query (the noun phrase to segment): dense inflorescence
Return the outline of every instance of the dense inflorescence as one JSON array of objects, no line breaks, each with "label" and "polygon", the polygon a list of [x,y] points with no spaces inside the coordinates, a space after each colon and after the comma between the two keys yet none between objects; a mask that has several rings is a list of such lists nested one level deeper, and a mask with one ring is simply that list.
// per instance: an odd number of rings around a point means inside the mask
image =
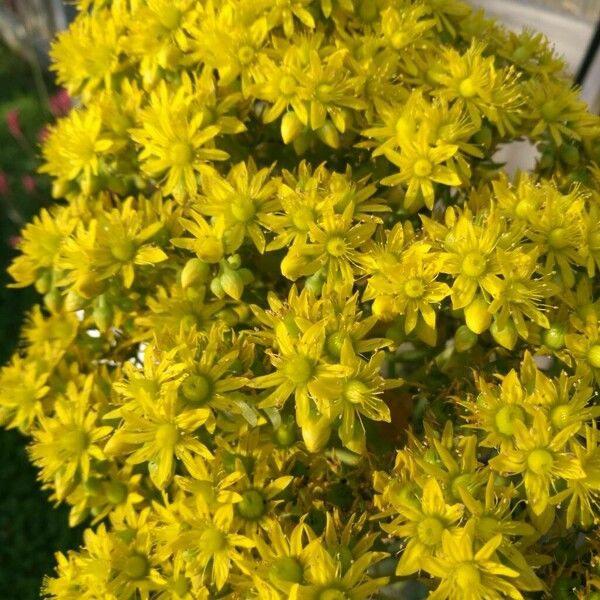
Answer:
[{"label": "dense inflorescence", "polygon": [[[81,549],[57,556],[57,574],[44,582],[47,597],[67,600],[192,599],[331,600],[379,598],[492,599],[599,597],[600,440],[596,391],[600,375],[600,337],[597,270],[600,262],[600,119],[588,112],[546,39],[532,32],[509,33],[456,0],[79,0],[80,15],[53,45],[54,71],[78,105],[52,129],[42,149],[58,202],[23,229],[19,256],[9,270],[17,286],[35,285],[44,301],[28,315],[19,352],[0,374],[0,422],[31,436],[30,455],[54,501],[71,505],[71,524],[88,523]],[[509,176],[495,157],[497,149],[516,140],[529,140],[538,151],[535,169]]]}]

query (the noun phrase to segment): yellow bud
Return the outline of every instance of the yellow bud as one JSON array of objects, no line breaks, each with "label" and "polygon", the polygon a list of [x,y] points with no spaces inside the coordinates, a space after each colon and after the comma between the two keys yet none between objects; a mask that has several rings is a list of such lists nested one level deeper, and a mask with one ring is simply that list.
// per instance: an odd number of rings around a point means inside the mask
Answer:
[{"label": "yellow bud", "polygon": [[226,267],[220,278],[220,282],[223,290],[226,294],[236,300],[240,300],[244,290],[244,284],[241,277],[237,271]]},{"label": "yellow bud", "polygon": [[457,330],[454,338],[455,348],[457,352],[465,352],[469,350],[476,344],[478,339],[477,335],[470,330],[467,326],[461,325]]},{"label": "yellow bud", "polygon": [[61,308],[63,304],[63,298],[62,294],[58,288],[53,288],[44,295],[44,303],[47,308],[52,312],[58,312]]},{"label": "yellow bud", "polygon": [[495,341],[502,346],[510,350],[512,350],[516,344],[518,337],[517,331],[512,321],[508,321],[503,329],[499,329],[496,319],[490,326],[490,331]]},{"label": "yellow bud", "polygon": [[327,417],[319,415],[310,415],[302,425],[302,436],[308,451],[312,453],[317,453],[322,451],[328,442],[331,432],[331,422]]},{"label": "yellow bud", "polygon": [[184,289],[190,286],[206,282],[211,268],[204,262],[197,258],[193,258],[188,260],[181,273],[181,284]]},{"label": "yellow bud", "polygon": [[286,112],[281,121],[281,132],[282,138],[285,144],[288,144],[294,141],[300,134],[304,128],[304,126],[300,120],[294,112]]},{"label": "yellow bud", "polygon": [[64,306],[65,310],[69,312],[73,312],[81,309],[87,304],[87,300],[75,292],[71,290],[67,294],[64,301]]},{"label": "yellow bud", "polygon": [[487,330],[491,323],[492,317],[488,310],[488,304],[483,297],[477,296],[465,310],[465,319],[467,327],[473,332],[477,334],[480,334]]},{"label": "yellow bud", "polygon": [[317,136],[328,146],[335,149],[338,149],[340,145],[340,139],[338,131],[332,123],[328,121],[322,127],[317,130]]}]

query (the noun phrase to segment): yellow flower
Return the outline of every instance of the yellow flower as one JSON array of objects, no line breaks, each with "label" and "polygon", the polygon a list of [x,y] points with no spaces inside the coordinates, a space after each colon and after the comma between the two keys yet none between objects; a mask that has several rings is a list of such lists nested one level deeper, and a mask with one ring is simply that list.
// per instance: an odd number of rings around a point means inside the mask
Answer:
[{"label": "yellow flower", "polygon": [[466,109],[472,122],[477,129],[481,128],[483,116],[498,128],[500,135],[504,136],[507,132],[513,134],[521,119],[521,106],[523,101],[518,89],[518,76],[513,67],[496,69],[493,56],[482,56],[486,46],[485,41],[473,40],[470,46],[462,56],[456,49],[448,47],[443,49],[441,67],[437,68],[433,77],[442,87],[438,90],[434,90],[435,94],[450,101],[455,101]]},{"label": "yellow flower", "polygon": [[221,130],[218,125],[205,125],[205,117],[203,113],[194,111],[193,102],[194,98],[191,79],[186,75],[180,87],[173,93],[163,80],[155,91],[150,94],[149,106],[140,113],[141,127],[131,130],[131,137],[142,148],[139,155],[142,170],[150,176],[163,180],[162,190],[165,195],[173,195],[179,199],[186,195],[195,195],[197,188],[196,173],[200,171],[204,162],[226,160],[230,155],[225,151],[215,148],[213,140]]},{"label": "yellow flower", "polygon": [[600,328],[596,319],[592,317],[580,328],[581,333],[570,333],[565,336],[565,343],[569,352],[577,360],[576,365],[578,374],[585,377],[591,375],[595,381],[600,381]]},{"label": "yellow flower", "polygon": [[218,72],[219,86],[230,86],[238,77],[241,81],[241,90],[248,97],[257,63],[264,55],[262,49],[267,40],[270,27],[266,16],[258,16],[256,9],[242,3],[222,5],[217,11],[213,5],[208,4],[199,9],[199,16],[195,24],[187,28],[191,37],[187,45],[194,60],[205,64]]},{"label": "yellow flower", "polygon": [[188,554],[191,571],[200,575],[200,578],[208,584],[213,584],[217,590],[221,590],[227,582],[232,564],[236,565],[246,560],[238,549],[249,549],[255,547],[255,542],[249,538],[238,534],[232,530],[233,514],[229,511],[217,510],[215,514],[206,513],[201,503],[197,503],[188,507],[183,503],[178,503],[177,509],[182,521],[187,524],[185,528],[177,532],[173,546],[178,551],[182,550]]},{"label": "yellow flower", "polygon": [[247,166],[245,162],[238,163],[230,170],[226,179],[221,177],[216,170],[208,170],[204,172],[202,180],[202,194],[193,207],[201,214],[224,220],[225,235],[228,239],[228,251],[235,252],[248,237],[262,254],[265,250],[266,240],[262,229],[264,217],[279,210],[280,202],[275,196],[277,180],[270,177],[271,169],[258,169],[250,158]]},{"label": "yellow flower", "polygon": [[284,530],[279,522],[274,520],[269,523],[268,527],[255,536],[256,548],[262,560],[254,577],[255,582],[264,600],[280,600],[282,594],[288,594],[293,584],[304,582],[305,578],[304,573],[311,567],[311,559],[310,544],[316,537],[313,531],[305,522],[305,516],[297,525],[292,528]]},{"label": "yellow flower", "polygon": [[296,421],[301,428],[307,421],[314,403],[313,398],[318,396],[322,399],[325,392],[329,397],[338,393],[337,379],[349,371],[347,367],[325,363],[322,359],[325,341],[325,332],[322,323],[318,322],[310,327],[297,338],[291,335],[283,323],[279,324],[276,329],[277,353],[270,353],[271,364],[276,368],[273,373],[255,377],[248,383],[250,387],[262,389],[275,388],[258,405],[263,408],[275,406],[281,408],[289,397],[294,393],[296,408]]},{"label": "yellow flower", "polygon": [[90,99],[95,91],[100,87],[111,88],[113,75],[123,67],[120,61],[121,41],[124,31],[123,21],[124,11],[115,4],[111,10],[94,10],[87,19],[77,19],[72,22],[68,30],[60,33],[52,46],[51,55],[54,62],[51,68],[57,73],[57,79],[73,97],[82,94],[85,99]]},{"label": "yellow flower", "polygon": [[15,281],[14,287],[24,287],[36,282],[36,289],[41,293],[48,292],[52,283],[52,268],[56,263],[60,252],[61,246],[73,231],[77,223],[77,219],[70,211],[63,208],[54,209],[51,214],[47,209],[43,208],[38,216],[34,217],[32,222],[26,225],[21,232],[21,240],[19,244],[20,253],[14,260],[8,271]]},{"label": "yellow flower", "polygon": [[355,559],[346,562],[342,555],[333,556],[318,538],[309,544],[308,551],[310,558],[310,568],[306,574],[307,584],[303,585],[298,583],[294,584],[289,594],[289,600],[318,600],[330,598],[336,600],[346,598],[350,600],[365,600],[371,596],[388,581],[387,577],[371,578],[367,573],[368,569],[382,560],[386,557],[387,553],[368,551],[367,547]]},{"label": "yellow flower", "polygon": [[425,558],[423,569],[442,580],[438,588],[428,596],[433,600],[500,600],[506,598],[522,600],[523,596],[513,583],[519,572],[504,565],[496,558],[496,551],[502,540],[502,534],[496,535],[475,552],[473,545],[473,541],[469,531],[465,529],[453,535],[447,531],[442,532],[442,552],[440,556]]},{"label": "yellow flower", "polygon": [[58,398],[54,405],[53,418],[45,417],[40,419],[38,427],[32,432],[33,442],[29,449],[32,459],[41,469],[42,480],[53,484],[57,498],[62,499],[70,492],[74,484],[89,477],[92,461],[101,461],[105,458],[102,441],[113,429],[109,426],[100,426],[97,412],[90,408],[89,401],[95,379],[91,375],[86,378],[82,389],[78,389],[73,381],[68,384],[65,396]]},{"label": "yellow flower", "polygon": [[[477,220],[470,211],[466,210],[459,214],[449,212],[450,226],[446,229],[442,244],[445,251],[440,254],[441,272],[451,274],[454,278],[451,293],[452,304],[455,309],[467,307],[473,301],[479,287],[494,297],[500,286],[500,282],[497,276],[500,270],[495,250],[502,231],[502,226],[499,216],[495,212],[485,216],[485,224],[482,215]],[[424,228],[434,240],[437,236],[430,221],[424,218]]]},{"label": "yellow flower", "polygon": [[391,420],[389,408],[381,397],[382,391],[402,385],[402,380],[384,379],[380,374],[385,355],[383,351],[373,355],[368,362],[358,356],[355,352],[350,338],[346,338],[342,345],[340,363],[349,371],[340,383],[340,392],[333,398],[328,397],[328,388],[320,392],[320,382],[314,382],[313,387],[317,407],[320,413],[326,416],[334,423],[339,419],[338,433],[344,446],[357,453],[364,453],[366,449],[366,441],[365,430],[361,415],[375,421],[383,421],[387,422]]},{"label": "yellow flower", "polygon": [[450,186],[456,186],[461,184],[461,180],[457,172],[444,165],[458,152],[458,146],[442,142],[431,145],[427,138],[427,130],[423,127],[414,138],[403,137],[400,153],[390,149],[384,151],[386,157],[389,161],[400,169],[399,173],[388,176],[381,180],[382,185],[389,185],[408,184],[404,201],[406,208],[417,207],[421,201],[431,210],[434,204],[434,183],[439,183]]},{"label": "yellow flower", "polygon": [[407,334],[414,330],[417,324],[418,317],[421,316],[428,327],[434,329],[436,324],[436,313],[430,304],[437,304],[451,293],[447,284],[435,281],[439,274],[440,262],[436,253],[430,253],[430,245],[423,242],[415,242],[398,258],[398,262],[389,270],[383,269],[376,275],[369,279],[363,300],[385,296],[393,299],[393,313],[404,316],[404,329]]},{"label": "yellow flower", "polygon": [[445,530],[455,531],[457,525],[463,514],[463,506],[459,503],[451,505],[447,504],[442,489],[434,477],[425,480],[420,498],[395,504],[395,510],[398,514],[390,524],[381,524],[382,529],[388,533],[399,537],[410,538],[402,553],[396,569],[396,574],[405,576],[416,572],[422,568],[426,557],[440,552],[442,548],[442,535]]},{"label": "yellow flower", "polygon": [[176,460],[181,460],[184,465],[190,463],[195,455],[210,459],[212,455],[205,445],[200,442],[194,433],[203,425],[210,427],[211,411],[205,407],[182,410],[176,389],[172,386],[157,402],[144,398],[140,398],[136,407],[122,407],[108,413],[105,418],[121,417],[122,422],[107,444],[105,450],[109,456],[119,456],[128,455],[127,462],[133,465],[146,463],[151,480],[157,488],[164,489],[171,481],[175,470]]},{"label": "yellow flower", "polygon": [[[55,126],[51,128],[47,142],[42,151],[47,162],[40,168],[40,172],[47,173],[57,178],[54,190],[56,196],[62,195],[69,183],[76,181],[84,194],[89,194],[92,188],[92,178],[98,175],[102,158],[113,148],[113,141],[103,133],[103,126],[99,108],[94,105],[84,110],[77,109],[70,112],[68,116],[60,120]],[[56,187],[62,183],[62,187]]]},{"label": "yellow flower", "polygon": [[339,286],[351,288],[354,281],[354,273],[357,268],[361,247],[373,234],[377,225],[375,221],[354,223],[354,205],[349,203],[341,215],[334,213],[331,208],[325,209],[318,223],[309,225],[309,243],[295,245],[291,247],[281,264],[282,274],[293,281],[302,275],[310,275],[321,269],[325,274],[328,288],[332,290]]},{"label": "yellow flower", "polygon": [[498,249],[496,256],[503,278],[499,283],[488,309],[495,317],[495,323],[500,331],[513,324],[521,338],[527,339],[529,334],[525,317],[531,322],[536,323],[545,328],[549,328],[549,322],[540,305],[542,300],[556,294],[557,288],[545,277],[533,278],[534,273],[538,270],[537,257],[537,252],[526,254],[516,250],[509,253]]},{"label": "yellow flower", "polygon": [[134,198],[129,198],[123,202],[121,209],[114,209],[96,219],[90,219],[87,229],[83,224],[79,224],[74,235],[66,240],[62,247],[59,262],[65,273],[59,281],[60,285],[72,285],[77,293],[87,298],[96,295],[102,288],[102,281],[117,274],[121,275],[125,288],[130,288],[133,284],[137,270],[144,266],[155,265],[166,260],[167,256],[164,251],[150,241],[159,231],[163,224],[155,222],[146,226],[142,220],[142,216],[134,207]]},{"label": "yellow flower", "polygon": [[47,411],[50,388],[47,383],[50,373],[42,370],[38,361],[25,359],[19,356],[15,355],[10,365],[4,366],[0,372],[0,422],[8,428],[17,428],[26,433],[35,422],[40,420]]},{"label": "yellow flower", "polygon": [[571,453],[565,452],[565,446],[570,438],[579,428],[579,423],[565,427],[558,433],[551,437],[547,419],[542,411],[538,411],[533,416],[532,426],[528,428],[518,420],[514,422],[515,448],[491,459],[489,463],[491,468],[501,473],[518,474],[522,475],[528,502],[535,515],[542,515],[548,506],[551,486],[558,477],[568,481],[585,478],[585,473],[576,457]]}]

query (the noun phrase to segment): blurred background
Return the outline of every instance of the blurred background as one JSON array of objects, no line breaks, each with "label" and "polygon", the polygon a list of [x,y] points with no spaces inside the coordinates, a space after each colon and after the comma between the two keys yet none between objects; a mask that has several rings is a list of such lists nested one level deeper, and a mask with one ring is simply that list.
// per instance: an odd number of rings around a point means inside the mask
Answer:
[{"label": "blurred background", "polygon": [[[70,110],[73,100],[62,90],[56,87],[49,71],[48,48],[55,33],[67,27],[74,14],[73,8],[61,0],[0,0],[0,365],[7,361],[15,348],[23,316],[35,299],[33,290],[5,289],[9,281],[5,271],[13,256],[21,227],[43,207],[51,204],[49,179],[36,173],[40,162],[39,146],[49,125]],[[54,551],[77,547],[81,531],[68,529],[66,507],[54,509],[38,486],[35,471],[26,458],[25,441],[17,432],[0,430],[0,573],[0,600],[31,600],[38,598],[42,576],[53,571]],[[482,8],[514,30],[526,27],[544,32],[567,61],[574,78],[582,87],[582,96],[595,112],[600,108],[600,67],[599,34],[600,0],[472,0],[472,4]],[[525,168],[535,160],[531,146],[525,143],[503,151],[509,170],[518,164]]]}]

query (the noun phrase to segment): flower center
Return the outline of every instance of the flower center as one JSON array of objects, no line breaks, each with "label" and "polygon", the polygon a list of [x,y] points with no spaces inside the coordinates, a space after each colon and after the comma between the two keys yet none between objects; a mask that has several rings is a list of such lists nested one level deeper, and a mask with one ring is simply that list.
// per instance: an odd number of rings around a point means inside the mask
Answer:
[{"label": "flower center", "polygon": [[345,400],[353,404],[359,404],[363,403],[370,392],[369,387],[361,381],[357,380],[351,380],[345,384],[343,391],[343,396]]},{"label": "flower center", "polygon": [[178,440],[179,436],[177,428],[174,424],[166,423],[159,426],[156,431],[155,437],[157,444],[161,448],[171,448],[175,446]]},{"label": "flower center", "polygon": [[551,122],[557,119],[561,112],[560,106],[556,100],[549,100],[543,104],[540,110],[541,115],[545,121]]},{"label": "flower center", "polygon": [[488,539],[492,537],[497,533],[498,529],[498,522],[494,517],[485,516],[480,518],[477,522],[477,526],[478,530],[481,534],[484,539]]},{"label": "flower center", "polygon": [[225,534],[217,528],[209,528],[200,535],[200,545],[205,549],[207,553],[213,555],[225,549],[227,543],[227,539]]},{"label": "flower center", "polygon": [[590,365],[594,368],[600,368],[600,345],[596,344],[590,347],[587,354],[588,361]]},{"label": "flower center", "polygon": [[430,175],[433,169],[431,162],[425,158],[421,158],[416,160],[413,166],[413,170],[414,174],[418,177],[426,177]]},{"label": "flower center", "polygon": [[455,579],[458,587],[465,591],[469,590],[472,591],[481,583],[481,575],[477,567],[471,563],[467,562],[459,565],[455,570]]},{"label": "flower center", "polygon": [[326,250],[331,256],[336,257],[340,257],[344,255],[346,251],[346,244],[344,239],[340,236],[336,236],[329,239],[326,244]]},{"label": "flower center", "polygon": [[414,278],[407,281],[404,286],[404,291],[406,295],[410,298],[414,299],[422,297],[424,293],[425,289],[423,282],[419,278]]},{"label": "flower center", "polygon": [[468,77],[460,82],[459,88],[459,92],[462,97],[466,98],[470,98],[474,97],[477,93],[477,88],[472,78]]},{"label": "flower center", "polygon": [[343,591],[338,589],[332,588],[327,588],[322,590],[317,597],[317,600],[348,600],[351,598]]},{"label": "flower center", "polygon": [[235,219],[243,223],[245,223],[254,217],[256,211],[254,203],[251,198],[244,196],[238,196],[232,201],[231,208],[231,212]]},{"label": "flower center", "polygon": [[111,481],[106,488],[106,497],[109,502],[115,505],[120,504],[126,500],[128,494],[128,490],[127,486],[123,483],[118,481]]},{"label": "flower center", "polygon": [[149,563],[146,557],[137,554],[131,556],[126,559],[123,569],[123,571],[128,578],[132,580],[138,580],[144,578],[149,573],[150,567]]},{"label": "flower center", "polygon": [[427,546],[435,546],[439,544],[444,530],[444,526],[438,518],[434,517],[428,517],[419,523],[417,530],[417,534],[420,541]]},{"label": "flower center", "polygon": [[397,119],[395,126],[396,134],[399,140],[399,141],[403,138],[410,135],[413,131],[412,122],[404,116],[402,116]]},{"label": "flower center", "polygon": [[86,431],[82,430],[74,430],[66,434],[62,442],[65,448],[66,448],[75,454],[80,454],[88,447],[89,443],[89,437]]},{"label": "flower center", "polygon": [[552,409],[550,416],[552,424],[558,429],[562,429],[568,425],[571,417],[571,410],[569,405],[558,405]]},{"label": "flower center", "polygon": [[344,342],[347,338],[347,334],[341,331],[337,331],[327,336],[325,346],[327,352],[331,357],[335,359],[339,359],[341,354],[341,350]]},{"label": "flower center", "polygon": [[269,571],[269,576],[271,580],[279,580],[292,583],[300,583],[303,578],[303,569],[298,560],[292,557],[283,557],[274,562]]},{"label": "flower center", "polygon": [[522,408],[516,405],[504,405],[495,415],[494,420],[498,431],[504,435],[510,436],[514,435],[515,429],[515,421],[518,420],[522,422],[524,417],[524,412]]},{"label": "flower center", "polygon": [[527,61],[531,56],[531,50],[525,46],[521,45],[514,50],[511,56],[511,60],[516,63],[523,63]]},{"label": "flower center", "polygon": [[397,31],[399,32],[394,33],[391,39],[391,44],[394,49],[399,50],[405,46],[410,42],[410,37],[407,33],[402,31]]},{"label": "flower center", "polygon": [[286,75],[281,78],[279,85],[279,90],[282,95],[288,97],[293,95],[297,89],[297,85],[296,81],[291,75]]},{"label": "flower center", "polygon": [[308,232],[311,224],[313,223],[314,219],[313,213],[311,209],[307,207],[302,207],[295,211],[292,217],[292,221],[294,225],[299,231],[304,232]]},{"label": "flower center", "polygon": [[317,99],[322,102],[325,103],[330,100],[330,96],[333,91],[333,86],[326,83],[322,83],[317,86],[315,93]]},{"label": "flower center", "polygon": [[527,220],[535,211],[534,207],[532,203],[526,200],[521,200],[516,204],[515,209],[515,215],[520,219]]},{"label": "flower center", "polygon": [[251,521],[255,521],[261,518],[265,511],[265,500],[262,494],[257,490],[251,489],[253,490],[248,490],[242,493],[242,500],[235,505],[238,512],[243,518]]},{"label": "flower center", "polygon": [[184,166],[188,165],[191,161],[193,153],[192,148],[188,143],[184,142],[177,142],[173,144],[170,150],[170,158],[173,165],[178,166]]},{"label": "flower center", "polygon": [[285,366],[284,373],[289,380],[296,384],[304,384],[308,382],[312,376],[314,371],[314,365],[311,360],[301,355],[297,355],[289,360]]},{"label": "flower center", "polygon": [[124,240],[116,241],[111,244],[110,251],[113,257],[117,260],[121,262],[127,262],[133,259],[135,255],[136,251],[135,243],[131,240],[126,239]]},{"label": "flower center", "polygon": [[212,389],[211,383],[206,376],[199,374],[194,374],[187,377],[181,385],[181,390],[184,396],[188,401],[203,405],[210,397]]},{"label": "flower center", "polygon": [[462,267],[463,272],[466,276],[475,278],[482,275],[486,269],[487,265],[487,259],[478,252],[468,252],[463,260]]},{"label": "flower center", "polygon": [[378,14],[378,8],[377,3],[372,0],[363,0],[360,4],[358,10],[358,15],[361,20],[365,23],[369,23],[373,21],[377,18]]},{"label": "flower center", "polygon": [[551,469],[553,465],[553,458],[551,453],[547,450],[542,448],[538,448],[529,453],[527,460],[528,468],[536,474],[541,475],[547,474]]},{"label": "flower center", "polygon": [[242,65],[247,65],[253,60],[255,53],[254,49],[250,46],[245,45],[240,48],[238,52],[238,59]]},{"label": "flower center", "polygon": [[549,233],[548,238],[548,243],[550,247],[556,250],[562,249],[569,245],[569,237],[568,233],[566,229],[562,227],[559,227],[554,229]]},{"label": "flower center", "polygon": [[171,31],[179,27],[181,20],[181,12],[175,7],[164,4],[161,8],[159,13],[159,17],[162,24],[165,28]]}]

